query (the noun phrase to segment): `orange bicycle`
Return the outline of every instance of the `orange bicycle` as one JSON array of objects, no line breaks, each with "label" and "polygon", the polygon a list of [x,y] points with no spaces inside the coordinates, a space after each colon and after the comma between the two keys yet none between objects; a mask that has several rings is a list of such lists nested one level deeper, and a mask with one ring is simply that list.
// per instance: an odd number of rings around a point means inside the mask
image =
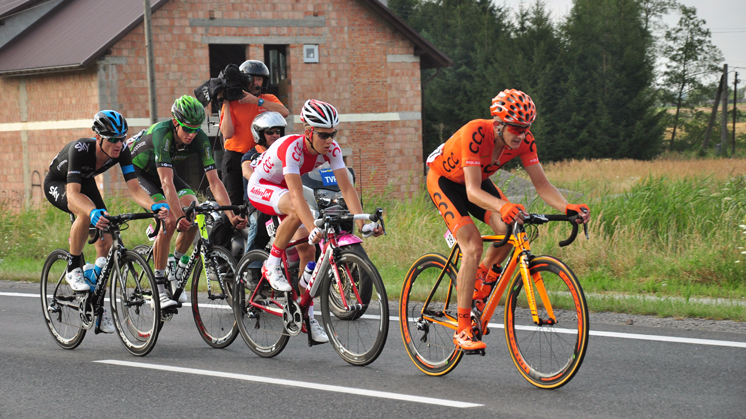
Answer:
[{"label": "orange bicycle", "polygon": [[[566,247],[577,237],[578,225],[575,221],[579,216],[526,214],[523,225],[516,223],[510,224],[506,235],[481,236],[483,241],[499,248],[507,243],[515,247],[505,268],[494,284],[481,312],[472,308],[472,326],[475,336],[480,338],[490,332],[488,325],[502,299],[503,293],[508,289],[507,297],[504,301],[504,325],[506,342],[513,361],[523,377],[537,387],[548,389],[558,388],[570,381],[580,368],[587,349],[589,330],[588,310],[581,285],[572,270],[560,260],[551,256],[534,256],[530,250],[530,242],[538,236],[538,230],[533,226],[555,221],[568,221],[573,227],[570,237],[559,244]],[[454,344],[452,336],[457,327],[456,279],[461,255],[459,245],[448,231],[446,238],[452,248],[448,258],[436,253],[425,254],[415,261],[408,273],[403,285],[399,309],[401,334],[407,351],[414,364],[426,375],[443,376],[453,370],[466,353]],[[484,350],[475,352],[484,355]]]}]

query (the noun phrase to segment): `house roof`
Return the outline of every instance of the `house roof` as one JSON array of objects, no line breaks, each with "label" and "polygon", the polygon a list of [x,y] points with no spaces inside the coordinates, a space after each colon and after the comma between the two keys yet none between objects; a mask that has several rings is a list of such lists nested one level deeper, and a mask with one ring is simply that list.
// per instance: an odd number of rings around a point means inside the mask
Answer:
[{"label": "house roof", "polygon": [[449,67],[453,65],[453,61],[423,37],[410,26],[397,16],[387,7],[377,0],[358,0],[369,7],[400,32],[408,39],[416,45],[415,54],[420,56],[421,69]]},{"label": "house roof", "polygon": [[[142,21],[144,12],[142,0],[76,0],[62,2],[36,23],[28,28],[7,44],[0,51],[0,76],[67,70],[82,69],[95,60]],[[156,10],[168,0],[151,0],[152,9]]]},{"label": "house roof", "polygon": [[[34,24],[27,28],[0,49],[0,76],[4,76],[81,69],[86,67],[140,23],[143,18],[143,0],[65,0]],[[415,45],[415,55],[419,55],[421,69],[450,67],[453,61],[377,0],[358,0],[369,7],[401,33]],[[0,18],[43,4],[46,0],[0,0]],[[168,0],[150,0],[154,12]]]}]

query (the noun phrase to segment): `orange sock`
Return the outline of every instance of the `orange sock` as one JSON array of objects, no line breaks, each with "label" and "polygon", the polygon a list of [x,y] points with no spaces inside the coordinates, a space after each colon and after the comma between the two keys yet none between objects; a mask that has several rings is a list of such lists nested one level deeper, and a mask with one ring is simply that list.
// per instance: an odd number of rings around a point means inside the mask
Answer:
[{"label": "orange sock", "polygon": [[471,320],[470,316],[471,312],[471,309],[458,307],[458,327],[457,332],[459,333],[465,329],[471,329]]}]

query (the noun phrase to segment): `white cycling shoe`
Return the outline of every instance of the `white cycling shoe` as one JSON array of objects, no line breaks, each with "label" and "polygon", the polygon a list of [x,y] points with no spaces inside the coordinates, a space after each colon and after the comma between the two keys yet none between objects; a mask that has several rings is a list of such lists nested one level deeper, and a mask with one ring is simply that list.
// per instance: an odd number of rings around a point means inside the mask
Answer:
[{"label": "white cycling shoe", "polygon": [[99,328],[101,332],[108,334],[114,333],[115,329],[111,318],[105,309],[103,313],[99,320]]},{"label": "white cycling shoe", "polygon": [[65,279],[73,291],[90,291],[90,287],[86,281],[82,269],[79,267],[73,270],[65,275]]},{"label": "white cycling shoe", "polygon": [[310,326],[311,337],[314,342],[321,343],[325,343],[329,341],[328,335],[326,333],[324,329],[318,322],[315,318],[311,318],[309,322]]},{"label": "white cycling shoe", "polygon": [[292,290],[291,286],[288,282],[284,275],[281,265],[277,265],[269,267],[268,268],[265,261],[262,269],[272,288],[278,291],[285,292],[289,292]]}]

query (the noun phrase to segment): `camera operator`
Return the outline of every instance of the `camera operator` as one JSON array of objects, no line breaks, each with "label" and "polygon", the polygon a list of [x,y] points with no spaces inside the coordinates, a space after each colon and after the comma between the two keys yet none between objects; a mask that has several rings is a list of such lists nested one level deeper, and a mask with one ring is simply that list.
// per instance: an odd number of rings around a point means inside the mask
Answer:
[{"label": "camera operator", "polygon": [[230,197],[231,203],[237,205],[243,203],[243,182],[241,166],[241,157],[256,145],[251,130],[251,125],[258,114],[267,111],[277,112],[285,118],[289,116],[289,111],[276,96],[266,93],[270,75],[268,68],[263,62],[255,60],[247,60],[238,68],[242,73],[246,74],[249,81],[247,89],[243,91],[243,97],[237,100],[223,100],[221,115],[220,130],[225,139],[222,163],[222,180]]}]

